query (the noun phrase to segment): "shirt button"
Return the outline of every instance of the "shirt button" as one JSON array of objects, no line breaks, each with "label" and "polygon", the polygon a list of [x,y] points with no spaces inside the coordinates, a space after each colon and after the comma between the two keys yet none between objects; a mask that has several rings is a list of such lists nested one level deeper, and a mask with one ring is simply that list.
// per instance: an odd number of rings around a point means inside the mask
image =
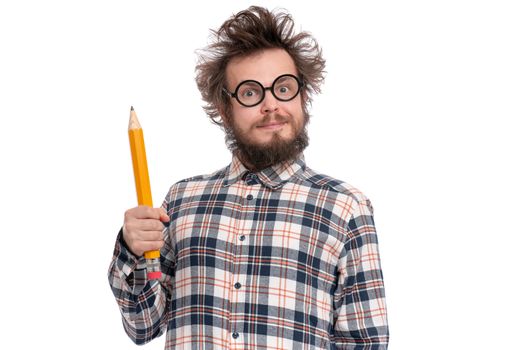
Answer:
[{"label": "shirt button", "polygon": [[233,332],[232,335],[233,338],[236,339],[239,337],[239,333],[237,332]]},{"label": "shirt button", "polygon": [[246,198],[248,199],[246,200],[252,200],[253,199],[253,195],[249,194]]},{"label": "shirt button", "polygon": [[236,289],[240,289],[241,288],[241,284],[238,282],[234,284],[234,286]]},{"label": "shirt button", "polygon": [[240,237],[239,235],[239,240],[242,241],[246,240],[245,239],[245,235],[241,235]]}]

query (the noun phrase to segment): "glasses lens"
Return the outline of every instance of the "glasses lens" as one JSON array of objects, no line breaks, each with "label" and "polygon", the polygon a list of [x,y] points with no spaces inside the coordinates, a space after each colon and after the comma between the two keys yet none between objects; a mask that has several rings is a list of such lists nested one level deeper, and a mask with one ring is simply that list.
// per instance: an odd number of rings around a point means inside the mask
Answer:
[{"label": "glasses lens", "polygon": [[264,90],[261,85],[255,82],[251,81],[246,81],[239,86],[237,90],[236,95],[240,103],[241,103],[247,106],[257,105],[263,98],[264,94]]},{"label": "glasses lens", "polygon": [[287,75],[279,78],[274,82],[273,89],[276,98],[283,101],[287,101],[292,99],[298,94],[299,90],[299,83],[294,76]]}]

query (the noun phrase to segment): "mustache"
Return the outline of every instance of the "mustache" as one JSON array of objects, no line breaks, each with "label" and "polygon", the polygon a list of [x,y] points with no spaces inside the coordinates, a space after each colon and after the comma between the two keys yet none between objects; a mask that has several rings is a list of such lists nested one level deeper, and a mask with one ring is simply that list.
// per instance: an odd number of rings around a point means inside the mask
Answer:
[{"label": "mustache", "polygon": [[277,113],[274,113],[270,114],[266,114],[260,122],[256,124],[261,125],[267,124],[270,122],[277,122],[279,123],[284,122],[288,122],[290,118],[286,116]]}]

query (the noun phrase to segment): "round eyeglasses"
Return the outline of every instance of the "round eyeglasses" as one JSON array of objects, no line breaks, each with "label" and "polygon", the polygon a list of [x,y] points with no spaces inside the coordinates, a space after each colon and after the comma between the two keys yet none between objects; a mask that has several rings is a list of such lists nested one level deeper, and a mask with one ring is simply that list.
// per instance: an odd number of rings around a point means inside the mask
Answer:
[{"label": "round eyeglasses", "polygon": [[253,80],[242,81],[237,87],[234,92],[229,92],[225,87],[224,90],[230,97],[234,98],[242,105],[246,107],[252,107],[261,103],[265,97],[265,91],[269,90],[276,99],[280,101],[289,101],[295,98],[299,93],[304,84],[295,76],[291,74],[285,74],[276,78],[270,87],[264,87],[260,82]]}]

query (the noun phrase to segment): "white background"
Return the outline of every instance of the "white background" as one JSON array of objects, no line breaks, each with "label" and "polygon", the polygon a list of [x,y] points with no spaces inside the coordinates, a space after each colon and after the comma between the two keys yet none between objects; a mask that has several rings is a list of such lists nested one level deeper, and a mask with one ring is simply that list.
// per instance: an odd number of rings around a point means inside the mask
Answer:
[{"label": "white background", "polygon": [[[267,8],[287,7],[299,27],[313,33],[323,48],[328,67],[323,93],[314,100],[310,130],[311,143],[305,154],[309,167],[351,183],[366,193],[374,205],[386,286],[392,350],[421,349],[521,349],[524,305],[522,284],[523,184],[524,50],[524,10],[520,1],[375,1],[343,2],[265,1]],[[130,105],[134,106],[144,129],[154,201],[159,206],[170,185],[184,177],[216,171],[230,161],[221,130],[206,119],[194,80],[195,50],[208,44],[209,28],[217,28],[227,17],[252,3],[244,1],[19,1],[0,3],[0,152],[1,240],[3,268],[0,291],[2,344],[11,344],[5,348],[106,349],[136,349],[125,334],[106,276],[115,238],[125,210],[136,203],[127,131]],[[146,345],[143,349],[163,349],[163,337]]]}]

